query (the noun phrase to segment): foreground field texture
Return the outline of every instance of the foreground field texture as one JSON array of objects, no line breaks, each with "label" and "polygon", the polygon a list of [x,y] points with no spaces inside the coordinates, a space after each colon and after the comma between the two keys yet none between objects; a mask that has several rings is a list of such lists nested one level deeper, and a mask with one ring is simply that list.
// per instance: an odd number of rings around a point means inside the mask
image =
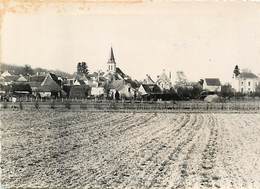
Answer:
[{"label": "foreground field texture", "polygon": [[44,111],[40,112],[14,111],[1,111],[1,183],[3,187],[78,188],[259,188],[260,184],[260,114],[181,114],[101,113]]}]

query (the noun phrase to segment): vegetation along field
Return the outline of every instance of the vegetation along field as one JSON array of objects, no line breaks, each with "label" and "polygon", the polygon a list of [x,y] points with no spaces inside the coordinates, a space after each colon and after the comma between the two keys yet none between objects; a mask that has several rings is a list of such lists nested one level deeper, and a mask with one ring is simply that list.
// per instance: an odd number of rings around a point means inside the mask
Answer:
[{"label": "vegetation along field", "polygon": [[40,112],[20,111],[1,111],[1,183],[4,188],[14,187],[53,188],[259,188],[260,184],[260,114],[189,114],[117,113],[64,112],[49,111]]}]

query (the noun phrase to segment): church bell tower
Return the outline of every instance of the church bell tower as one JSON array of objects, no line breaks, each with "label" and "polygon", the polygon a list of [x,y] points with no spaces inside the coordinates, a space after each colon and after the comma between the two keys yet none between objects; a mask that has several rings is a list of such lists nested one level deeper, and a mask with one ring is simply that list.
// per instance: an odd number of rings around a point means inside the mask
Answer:
[{"label": "church bell tower", "polygon": [[113,48],[111,47],[109,59],[107,63],[108,63],[108,71],[107,69],[108,73],[110,73],[114,74],[116,71],[116,64],[113,51]]}]

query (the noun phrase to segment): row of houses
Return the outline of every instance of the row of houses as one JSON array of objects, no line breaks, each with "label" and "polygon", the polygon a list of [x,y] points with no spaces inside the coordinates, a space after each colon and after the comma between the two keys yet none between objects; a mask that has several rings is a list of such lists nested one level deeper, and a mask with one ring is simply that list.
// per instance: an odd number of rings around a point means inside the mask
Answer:
[{"label": "row of houses", "polygon": [[148,96],[149,94],[153,95],[162,93],[162,89],[156,90],[150,90],[148,86],[152,86],[159,87],[155,84],[143,84],[133,79],[122,71],[119,67],[117,67],[112,46],[110,50],[110,55],[107,64],[108,69],[106,73],[100,72],[96,72],[89,74],[77,74],[71,77],[64,77],[57,75],[53,73],[49,73],[30,75],[25,76],[21,75],[16,75],[6,71],[1,74],[0,83],[0,92],[2,96],[8,93],[12,95],[25,96],[25,95],[43,98],[48,98],[53,97],[58,98],[62,97],[73,98],[102,97],[113,99],[120,98],[130,99],[137,98],[141,96]]},{"label": "row of houses", "polygon": [[[148,100],[155,99],[166,99],[176,86],[191,88],[198,84],[198,83],[187,82],[183,72],[177,72],[179,79],[172,83],[172,76],[170,71],[168,75],[164,70],[154,81],[148,73],[143,81],[139,82],[133,79],[122,71],[117,65],[112,47],[111,47],[107,64],[107,68],[106,72],[94,72],[90,74],[76,74],[71,77],[65,77],[57,75],[53,73],[38,73],[34,75],[16,75],[6,71],[1,74],[0,79],[0,93],[2,96],[9,92],[13,95],[31,95],[35,97],[46,98],[54,97],[58,98],[62,97],[67,98],[83,98],[102,97],[110,99],[117,99],[121,98],[128,99],[133,99],[140,98]],[[233,76],[233,81],[232,86],[236,92],[248,93],[255,92],[257,87],[260,83],[260,77],[247,70],[244,70],[236,76]],[[199,83],[200,87],[205,91],[215,92],[217,93],[221,91],[221,82],[219,78],[204,78],[202,83]]]}]

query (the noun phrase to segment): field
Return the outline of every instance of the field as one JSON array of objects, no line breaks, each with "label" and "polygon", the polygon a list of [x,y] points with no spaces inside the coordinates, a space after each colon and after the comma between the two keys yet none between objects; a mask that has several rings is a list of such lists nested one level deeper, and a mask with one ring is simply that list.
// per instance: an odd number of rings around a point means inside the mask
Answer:
[{"label": "field", "polygon": [[80,112],[38,111],[8,111],[1,111],[1,183],[3,187],[64,188],[259,188],[260,184],[260,114],[192,114],[128,113],[102,113]]}]

